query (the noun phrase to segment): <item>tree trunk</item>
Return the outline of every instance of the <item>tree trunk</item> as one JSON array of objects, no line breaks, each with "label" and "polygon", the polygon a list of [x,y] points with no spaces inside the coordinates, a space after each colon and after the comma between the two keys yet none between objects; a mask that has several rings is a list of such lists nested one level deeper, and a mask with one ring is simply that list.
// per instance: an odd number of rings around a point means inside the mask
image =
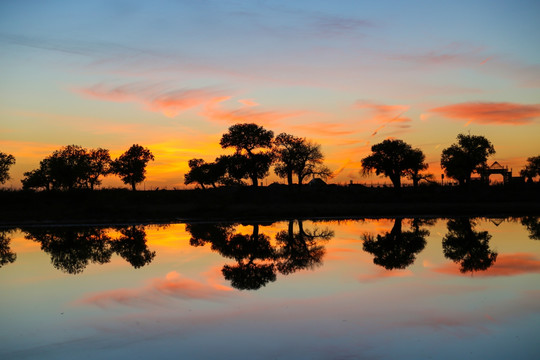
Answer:
[{"label": "tree trunk", "polygon": [[258,187],[258,178],[255,176],[251,176],[252,184],[253,187]]},{"label": "tree trunk", "polygon": [[292,186],[293,184],[293,175],[292,171],[288,171],[287,174],[287,181],[289,186]]},{"label": "tree trunk", "polygon": [[390,179],[394,187],[394,188],[399,189],[401,188],[401,177],[399,176],[394,176],[396,175],[392,176],[391,175]]},{"label": "tree trunk", "polygon": [[135,182],[131,182],[132,190],[132,191],[136,191],[136,183]]}]

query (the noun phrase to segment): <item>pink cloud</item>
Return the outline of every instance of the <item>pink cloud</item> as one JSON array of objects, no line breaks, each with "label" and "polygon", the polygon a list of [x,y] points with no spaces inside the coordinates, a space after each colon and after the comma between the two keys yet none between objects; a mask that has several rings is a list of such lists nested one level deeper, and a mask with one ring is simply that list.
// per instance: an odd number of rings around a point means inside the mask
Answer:
[{"label": "pink cloud", "polygon": [[354,108],[367,110],[370,112],[372,119],[378,123],[382,123],[372,132],[371,136],[375,136],[383,129],[394,122],[393,127],[397,127],[403,129],[410,127],[407,123],[411,121],[410,118],[402,116],[405,112],[409,110],[410,106],[404,105],[393,105],[379,104],[364,100],[360,100],[355,103]]},{"label": "pink cloud", "polygon": [[430,110],[430,112],[437,113],[449,118],[484,124],[499,124],[522,125],[530,123],[535,119],[540,117],[540,104],[536,104],[528,105],[512,103],[472,102],[467,102],[438,107]]},{"label": "pink cloud", "polygon": [[238,100],[243,105],[239,108],[235,109],[227,109],[222,106],[224,102],[232,98],[229,96],[222,96],[220,97],[216,97],[206,102],[204,107],[200,114],[212,120],[223,121],[231,123],[246,122],[250,122],[262,125],[272,125],[282,120],[307,114],[307,111],[278,111],[262,110],[254,109],[260,105],[250,99]]},{"label": "pink cloud", "polygon": [[99,84],[86,88],[76,90],[77,92],[86,96],[103,100],[115,102],[134,102],[142,104],[147,110],[155,112],[161,112],[168,117],[174,117],[186,110],[206,103],[217,97],[222,96],[222,91],[215,89],[208,88],[192,89],[166,90],[160,85],[156,85],[138,84],[136,83],[117,86],[108,86],[103,84]]},{"label": "pink cloud", "polygon": [[183,277],[178,273],[174,271],[169,273],[163,278],[152,279],[146,286],[137,289],[119,289],[90,294],[77,301],[76,304],[93,305],[103,308],[121,305],[128,306],[142,306],[163,304],[167,299],[174,298],[186,300],[193,299],[213,300],[221,297],[232,290],[226,286],[216,283],[212,276],[207,284]]},{"label": "pink cloud", "polygon": [[[534,255],[526,253],[516,253],[514,254],[500,254],[497,258],[496,263],[491,267],[485,271],[474,272],[474,276],[494,277],[497,276],[513,276],[532,273],[540,273],[540,259],[537,259]],[[452,263],[448,263],[432,270],[436,272],[451,275],[470,276],[470,274],[464,274],[459,271],[459,265]]]},{"label": "pink cloud", "polygon": [[353,134],[357,131],[342,129],[346,125],[326,122],[311,122],[313,123],[292,126],[291,128],[302,133],[306,132],[313,135],[320,136],[327,136],[348,135]]},{"label": "pink cloud", "polygon": [[393,270],[377,269],[377,272],[369,274],[363,274],[357,277],[362,282],[371,282],[383,279],[395,277],[407,277],[413,275],[412,271],[408,270],[399,270],[395,269]]}]

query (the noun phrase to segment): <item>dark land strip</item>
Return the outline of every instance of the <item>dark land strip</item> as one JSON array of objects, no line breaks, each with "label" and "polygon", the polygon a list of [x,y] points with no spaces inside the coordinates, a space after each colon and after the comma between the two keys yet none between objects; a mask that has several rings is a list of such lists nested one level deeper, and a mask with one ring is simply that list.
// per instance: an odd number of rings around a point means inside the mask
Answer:
[{"label": "dark land strip", "polygon": [[361,186],[340,186],[308,187],[290,189],[284,186],[253,188],[249,187],[223,188],[200,190],[177,190],[131,191],[120,189],[109,189],[89,191],[52,192],[0,191],[0,225],[5,226],[36,224],[99,224],[122,223],[157,223],[203,221],[275,221],[295,218],[310,219],[348,219],[390,217],[444,217],[471,216],[475,217],[540,216],[540,185],[528,184],[513,188],[500,186],[463,189],[455,187],[438,187],[404,188],[398,193],[392,188],[368,188]]}]

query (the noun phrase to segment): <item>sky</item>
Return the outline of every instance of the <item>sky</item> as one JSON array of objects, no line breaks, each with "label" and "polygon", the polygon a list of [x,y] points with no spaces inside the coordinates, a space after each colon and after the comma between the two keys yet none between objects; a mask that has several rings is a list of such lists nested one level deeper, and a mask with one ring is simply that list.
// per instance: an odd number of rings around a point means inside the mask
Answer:
[{"label": "sky", "polygon": [[[220,137],[232,124],[253,122],[277,133],[285,132],[320,143],[336,183],[384,181],[376,177],[361,177],[361,159],[369,154],[371,146],[389,138],[401,139],[425,152],[430,172],[440,178],[440,151],[454,143],[459,132],[486,136],[493,144],[497,153],[489,159],[511,167],[515,174],[524,166],[527,157],[540,155],[540,21],[540,2],[536,1],[291,1],[58,1],[0,0],[0,151],[17,157],[5,187],[19,188],[23,173],[39,167],[39,161],[64,145],[75,144],[88,148],[106,147],[115,158],[135,143],[150,148],[157,160],[149,164],[145,188],[182,188],[189,158],[213,159],[230,151],[219,148]],[[121,186],[119,179],[109,176],[103,186]],[[273,174],[265,182],[277,180]]]}]

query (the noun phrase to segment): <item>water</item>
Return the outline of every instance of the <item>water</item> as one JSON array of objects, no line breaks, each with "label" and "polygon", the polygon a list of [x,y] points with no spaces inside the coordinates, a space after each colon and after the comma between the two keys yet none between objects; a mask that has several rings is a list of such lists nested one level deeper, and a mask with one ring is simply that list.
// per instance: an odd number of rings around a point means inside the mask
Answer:
[{"label": "water", "polygon": [[539,359],[540,353],[537,336],[540,330],[540,227],[538,218],[519,219],[389,219],[331,222],[296,221],[259,224],[180,224],[100,228],[60,227],[17,229],[2,233],[0,240],[0,282],[1,286],[0,359],[89,359],[104,358],[127,359],[358,359]]}]

